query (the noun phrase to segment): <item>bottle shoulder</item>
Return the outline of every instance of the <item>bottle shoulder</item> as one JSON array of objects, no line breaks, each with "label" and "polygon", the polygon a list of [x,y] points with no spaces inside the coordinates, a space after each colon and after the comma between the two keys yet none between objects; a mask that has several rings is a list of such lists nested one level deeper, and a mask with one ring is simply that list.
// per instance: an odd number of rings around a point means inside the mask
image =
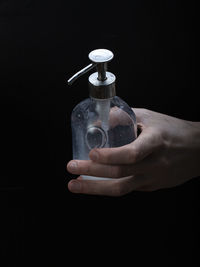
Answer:
[{"label": "bottle shoulder", "polygon": [[[134,113],[130,106],[122,99],[118,96],[114,96],[114,97],[110,99],[111,104],[117,106],[119,108],[124,109],[122,110],[126,111],[131,114],[135,114]],[[72,112],[75,112],[80,109],[83,110],[84,110],[88,109],[90,105],[94,105],[95,101],[95,99],[91,98],[86,98],[75,106]]]},{"label": "bottle shoulder", "polygon": [[110,110],[112,114],[114,113],[122,115],[121,114],[123,113],[119,113],[119,110],[122,110],[124,115],[123,116],[126,114],[131,118],[134,123],[136,123],[136,117],[132,109],[131,108],[124,100],[117,96],[114,97],[110,99],[101,100],[92,98],[89,98],[85,99],[75,106],[72,112],[72,119],[76,121],[92,119],[96,119],[100,116],[101,118],[100,111],[100,110],[104,112],[101,114],[105,113],[109,105]]}]

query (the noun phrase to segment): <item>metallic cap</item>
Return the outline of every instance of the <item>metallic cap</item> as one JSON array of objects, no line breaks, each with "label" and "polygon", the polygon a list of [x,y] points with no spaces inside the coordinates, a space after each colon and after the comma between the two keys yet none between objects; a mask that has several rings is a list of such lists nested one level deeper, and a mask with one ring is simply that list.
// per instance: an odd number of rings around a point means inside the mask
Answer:
[{"label": "metallic cap", "polygon": [[115,86],[115,82],[116,78],[114,74],[110,72],[106,72],[106,78],[104,81],[100,81],[98,78],[98,72],[95,72],[89,76],[89,93],[91,97],[99,99],[105,99],[114,97],[116,94]]}]

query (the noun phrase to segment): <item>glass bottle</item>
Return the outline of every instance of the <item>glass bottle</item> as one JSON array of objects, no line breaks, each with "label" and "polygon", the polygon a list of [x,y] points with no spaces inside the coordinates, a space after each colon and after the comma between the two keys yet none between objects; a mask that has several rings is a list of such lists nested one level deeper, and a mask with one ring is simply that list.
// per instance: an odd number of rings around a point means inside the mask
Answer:
[{"label": "glass bottle", "polygon": [[[106,70],[106,65],[113,57],[113,53],[106,49],[95,49],[89,55],[89,59],[93,62],[70,78],[67,84],[71,84],[79,77],[95,67],[97,68],[97,71],[89,76],[89,87],[90,97],[82,101],[73,109],[71,117],[72,136],[73,154],[73,159],[84,160],[88,160],[90,150],[94,148],[104,148],[119,147],[133,142],[137,136],[137,130],[136,117],[133,111],[126,102],[123,101],[120,97],[116,96],[115,83],[115,75],[107,71]],[[87,176],[82,175],[83,179],[98,179],[103,180],[111,178]]]}]

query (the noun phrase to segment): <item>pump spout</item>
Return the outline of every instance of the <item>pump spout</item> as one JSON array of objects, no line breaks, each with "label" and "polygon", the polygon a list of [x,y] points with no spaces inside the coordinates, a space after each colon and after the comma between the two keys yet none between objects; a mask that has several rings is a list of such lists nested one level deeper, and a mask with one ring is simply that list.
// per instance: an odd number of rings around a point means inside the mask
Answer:
[{"label": "pump spout", "polygon": [[88,72],[95,67],[96,67],[96,65],[98,64],[92,63],[90,64],[75,74],[68,80],[68,85],[72,85],[75,80],[76,80],[81,76]]}]

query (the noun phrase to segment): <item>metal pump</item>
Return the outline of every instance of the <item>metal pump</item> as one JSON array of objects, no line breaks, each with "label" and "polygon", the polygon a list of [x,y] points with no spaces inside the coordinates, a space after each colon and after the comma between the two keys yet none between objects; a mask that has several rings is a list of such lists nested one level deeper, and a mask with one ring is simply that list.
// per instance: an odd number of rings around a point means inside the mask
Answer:
[{"label": "metal pump", "polygon": [[98,99],[108,99],[113,97],[116,95],[115,86],[115,82],[116,78],[114,74],[110,72],[106,71],[107,67],[107,63],[112,60],[114,56],[112,52],[106,49],[98,49],[91,51],[89,54],[89,59],[93,62],[78,72],[74,75],[68,80],[68,84],[70,85],[81,76],[83,75],[92,69],[96,67],[98,71],[94,73],[89,76],[89,92],[91,97]]}]

